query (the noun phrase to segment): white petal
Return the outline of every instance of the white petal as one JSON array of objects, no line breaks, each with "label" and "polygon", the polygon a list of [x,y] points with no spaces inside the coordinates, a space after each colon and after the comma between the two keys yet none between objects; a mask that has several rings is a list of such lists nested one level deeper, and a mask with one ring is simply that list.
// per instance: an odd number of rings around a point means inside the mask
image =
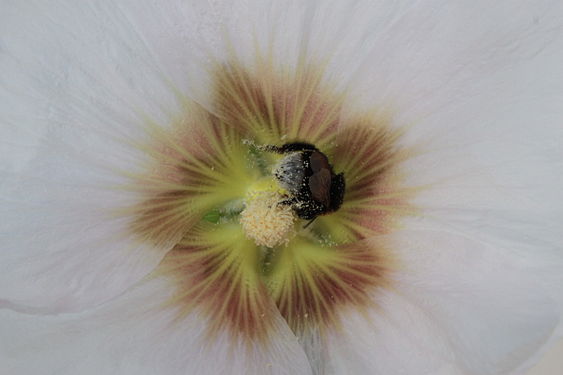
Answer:
[{"label": "white petal", "polygon": [[6,310],[0,311],[0,330],[2,337],[0,344],[0,356],[3,370],[13,375],[68,374],[123,374],[164,374],[168,375],[181,374],[281,374],[288,375],[311,374],[307,359],[295,338],[281,317],[277,316],[272,335],[272,346],[244,342],[236,346],[226,334],[211,341],[206,337],[206,320],[195,313],[176,322],[172,321],[176,316],[172,310],[162,309],[161,305],[171,296],[168,283],[154,280],[134,289],[111,302],[95,310],[78,314],[65,314],[57,316],[33,316]]},{"label": "white petal", "polygon": [[561,311],[550,297],[549,290],[544,289],[541,280],[554,270],[545,269],[534,272],[506,255],[495,246],[454,234],[439,231],[433,232],[405,233],[403,239],[398,241],[405,260],[411,263],[412,273],[401,278],[406,296],[427,312],[447,336],[446,340],[453,347],[457,362],[469,373],[482,374],[505,373],[517,367],[547,342],[559,322]]},{"label": "white petal", "polygon": [[550,279],[559,269],[539,269],[533,272],[519,261],[505,255],[503,249],[456,234],[437,230],[416,231],[404,230],[391,235],[373,239],[374,245],[386,245],[398,258],[398,268],[389,289],[380,289],[373,297],[377,307],[366,316],[360,312],[349,311],[343,321],[342,332],[336,331],[324,340],[303,340],[313,368],[321,369],[328,374],[412,374],[431,375],[440,374],[459,375],[518,374],[532,365],[554,339],[553,333],[559,323],[561,311],[542,284],[542,279]]},{"label": "white petal", "polygon": [[363,374],[386,375],[411,374],[434,374],[441,368],[452,363],[452,350],[442,339],[436,325],[426,313],[399,294],[394,292],[382,291],[375,296],[379,309],[369,314],[369,321],[361,314],[350,312],[344,321],[343,334],[336,333],[328,337],[326,344],[326,358],[318,359],[328,362],[326,374],[346,374],[355,375]]},{"label": "white petal", "polygon": [[138,172],[147,158],[128,142],[139,142],[144,139],[143,126],[148,118],[166,127],[177,110],[176,97],[159,65],[137,30],[129,24],[127,17],[114,2],[55,2],[3,2],[0,9],[3,21],[0,48],[0,129],[2,136],[0,143],[0,232],[2,248],[0,262],[0,304],[30,310],[45,308],[49,311],[78,310],[115,296],[152,270],[168,249],[139,243],[129,232],[128,219],[112,216],[116,209],[132,205],[136,198],[118,186],[130,182],[116,171]]},{"label": "white petal", "polygon": [[[469,216],[480,210],[489,210],[489,214],[535,221],[560,221],[563,210],[562,192],[563,176],[559,172],[563,166],[562,127],[563,72],[559,63],[563,61],[562,4],[556,1],[499,1],[493,6],[485,2],[473,2],[461,4],[419,3],[401,16],[384,38],[378,38],[370,68],[362,70],[363,84],[372,106],[392,102],[391,106],[396,109],[396,123],[408,126],[405,143],[421,152],[420,156],[411,160],[405,173],[412,185],[429,186],[416,200],[420,207],[430,209],[423,214],[434,217],[443,212],[448,218],[465,210]],[[561,241],[561,226],[552,225],[552,240]],[[387,57],[379,62],[378,55]]]},{"label": "white petal", "polygon": [[374,33],[365,42],[371,47],[357,60],[365,62],[356,73],[358,79],[350,89],[359,91],[366,106],[378,106],[392,117],[397,126],[407,126],[403,144],[421,153],[406,163],[404,173],[409,187],[422,187],[413,203],[421,209],[421,216],[439,226],[489,243],[533,273],[551,269],[540,281],[555,300],[563,307],[563,271],[563,236],[563,126],[563,71],[560,67],[563,60],[563,4],[558,1],[522,1],[448,3],[438,1],[411,3],[411,7],[390,9],[390,17],[374,22]]},{"label": "white petal", "polygon": [[335,337],[330,343],[328,358],[335,358],[335,368],[352,369],[359,374],[370,368],[376,369],[377,374],[411,373],[432,374],[442,368],[449,368],[451,373],[483,375],[490,374],[510,374],[546,344],[559,321],[560,312],[538,280],[543,275],[531,273],[490,245],[448,232],[447,231],[402,231],[390,239],[399,257],[399,267],[408,267],[397,272],[395,287],[391,293],[385,292],[374,296],[381,308],[371,314],[371,325],[352,315],[346,326],[347,340]]},{"label": "white petal", "polygon": [[[22,224],[23,228],[30,229],[30,234],[23,229],[15,228],[10,232],[10,238],[3,242],[0,283],[0,306],[7,307],[29,312],[54,312],[79,310],[100,303],[117,295],[150,272],[158,263],[164,252],[151,246],[135,244],[135,240],[120,233],[124,226],[119,220],[105,221],[91,215],[77,217],[75,213],[63,212],[59,216],[34,218],[38,209],[30,203],[23,203],[17,206],[19,214],[25,214],[34,222]],[[14,215],[10,215],[11,224],[19,223]],[[55,209],[50,209],[53,215],[59,212]]]}]

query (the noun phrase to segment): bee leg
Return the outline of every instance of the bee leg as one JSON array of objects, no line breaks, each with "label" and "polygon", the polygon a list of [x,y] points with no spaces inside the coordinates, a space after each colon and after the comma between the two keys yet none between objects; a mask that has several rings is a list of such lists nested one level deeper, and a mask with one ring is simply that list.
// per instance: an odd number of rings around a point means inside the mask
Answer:
[{"label": "bee leg", "polygon": [[315,220],[318,217],[315,217],[309,221],[308,222],[308,223],[303,226],[303,229],[305,229],[311,225]]}]

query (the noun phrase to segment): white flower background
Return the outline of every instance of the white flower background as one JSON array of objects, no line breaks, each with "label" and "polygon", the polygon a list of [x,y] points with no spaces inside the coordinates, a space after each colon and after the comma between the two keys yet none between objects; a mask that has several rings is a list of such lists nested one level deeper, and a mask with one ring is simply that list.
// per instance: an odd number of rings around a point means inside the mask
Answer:
[{"label": "white flower background", "polygon": [[[0,374],[383,374],[524,374],[561,333],[560,320],[563,295],[563,1],[205,1],[185,0],[155,1],[22,1],[0,0]],[[209,56],[220,60],[227,55],[225,34],[244,61],[252,61],[255,46],[273,46],[273,57],[285,65],[298,64],[301,50],[313,56],[329,56],[328,77],[355,99],[346,105],[349,112],[373,107],[388,115],[393,126],[409,126],[403,144],[425,150],[406,164],[408,186],[431,186],[413,200],[422,213],[403,222],[401,229],[388,235],[398,256],[410,266],[394,278],[396,289],[377,294],[382,313],[372,313],[373,329],[352,313],[345,319],[345,335],[331,337],[320,347],[313,339],[299,343],[281,317],[277,317],[275,345],[265,348],[230,347],[224,337],[209,347],[201,347],[205,317],[193,314],[173,333],[165,329],[169,316],[149,312],[168,296],[166,287],[157,281],[135,285],[155,268],[169,249],[138,242],[127,230],[128,218],[107,216],[112,209],[136,202],[130,192],[110,188],[126,182],[114,169],[141,170],[146,155],[120,140],[143,141],[142,123],[148,118],[166,128],[181,110],[177,92],[209,108],[207,63]]]},{"label": "white flower background", "polygon": [[549,353],[536,365],[529,371],[528,375],[554,375],[558,374],[563,366],[563,362],[561,354],[563,353],[563,342],[559,341],[559,342],[554,348],[550,349]]}]

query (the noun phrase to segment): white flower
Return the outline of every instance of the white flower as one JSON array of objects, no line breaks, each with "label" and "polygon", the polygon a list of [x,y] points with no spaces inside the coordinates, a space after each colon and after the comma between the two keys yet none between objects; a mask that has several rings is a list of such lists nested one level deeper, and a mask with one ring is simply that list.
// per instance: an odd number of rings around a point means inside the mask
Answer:
[{"label": "white flower", "polygon": [[[532,364],[558,330],[563,292],[563,173],[563,69],[563,6],[557,1],[438,2],[350,1],[57,1],[6,1],[0,4],[0,369],[10,374],[450,374],[519,374]],[[302,141],[318,144],[347,179],[347,193],[340,211],[319,218],[311,230],[293,232],[291,212],[280,236],[278,255],[259,249],[232,217],[240,212],[237,202],[261,176],[245,164],[249,144],[241,141],[247,134],[260,144]],[[272,238],[258,236],[263,245]]]}]

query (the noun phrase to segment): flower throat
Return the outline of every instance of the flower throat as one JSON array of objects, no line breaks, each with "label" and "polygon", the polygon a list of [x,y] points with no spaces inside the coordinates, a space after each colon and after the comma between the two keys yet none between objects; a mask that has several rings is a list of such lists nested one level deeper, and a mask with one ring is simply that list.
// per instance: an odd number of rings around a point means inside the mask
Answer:
[{"label": "flower throat", "polygon": [[166,308],[174,308],[178,321],[195,312],[207,317],[206,331],[210,339],[228,332],[233,339],[249,343],[266,343],[276,324],[275,317],[281,315],[296,334],[312,329],[322,332],[339,329],[343,311],[351,308],[358,311],[374,307],[373,293],[391,280],[388,276],[395,264],[392,252],[381,235],[394,230],[398,217],[414,212],[408,202],[413,191],[401,190],[398,166],[410,153],[397,147],[401,132],[391,126],[386,118],[369,113],[343,117],[344,93],[339,93],[325,81],[322,68],[313,64],[279,68],[269,65],[275,60],[259,58],[252,68],[235,60],[218,64],[211,70],[210,105],[205,107],[182,97],[183,111],[171,126],[149,123],[147,129],[149,143],[141,146],[152,161],[146,174],[133,176],[132,187],[140,196],[138,204],[125,210],[132,219],[131,229],[142,242],[171,249],[153,275],[170,281],[174,292]]}]

